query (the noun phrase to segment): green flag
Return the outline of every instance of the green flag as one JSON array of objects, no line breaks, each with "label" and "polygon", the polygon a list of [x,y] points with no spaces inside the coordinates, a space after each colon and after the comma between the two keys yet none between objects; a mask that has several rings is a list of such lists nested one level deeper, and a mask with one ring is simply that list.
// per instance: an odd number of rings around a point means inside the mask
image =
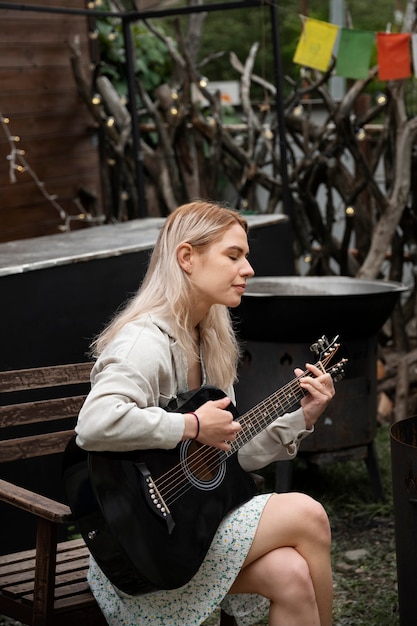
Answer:
[{"label": "green flag", "polygon": [[336,74],[347,78],[358,79],[366,79],[369,71],[371,57],[375,43],[375,33],[368,31],[342,28],[340,32],[340,36],[336,62]]}]

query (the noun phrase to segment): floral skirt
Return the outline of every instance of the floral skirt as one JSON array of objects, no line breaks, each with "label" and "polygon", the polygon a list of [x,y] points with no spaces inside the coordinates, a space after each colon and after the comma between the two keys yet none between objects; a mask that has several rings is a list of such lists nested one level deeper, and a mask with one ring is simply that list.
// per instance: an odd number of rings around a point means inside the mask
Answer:
[{"label": "floral skirt", "polygon": [[108,580],[91,557],[88,578],[91,589],[107,621],[110,626],[198,626],[220,605],[228,614],[234,614],[238,626],[251,626],[268,614],[269,600],[257,594],[226,595],[239,573],[253,540],[259,519],[270,494],[262,494],[255,497],[228,514],[221,523],[204,561],[195,575],[187,584],[178,589],[154,592],[138,596],[130,596],[116,589]]}]

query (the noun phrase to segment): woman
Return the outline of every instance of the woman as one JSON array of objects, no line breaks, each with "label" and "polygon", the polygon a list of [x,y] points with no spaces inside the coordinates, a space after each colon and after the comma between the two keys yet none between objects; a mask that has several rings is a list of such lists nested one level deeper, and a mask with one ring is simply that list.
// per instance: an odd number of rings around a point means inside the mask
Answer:
[{"label": "woman", "polygon": [[[241,427],[227,407],[234,399],[233,384],[235,380],[239,352],[228,309],[239,306],[247,281],[254,273],[248,259],[247,223],[238,213],[209,202],[198,201],[180,207],[168,217],[160,233],[142,286],[126,308],[119,313],[93,344],[97,360],[92,372],[92,388],[80,413],[77,428],[77,444],[84,449],[122,451],[154,448],[171,449],[182,440],[193,439],[224,451],[229,450]],[[268,613],[270,626],[330,626],[332,607],[332,578],[330,562],[330,533],[328,519],[320,504],[302,493],[257,495],[225,516],[219,527],[204,562],[190,582],[180,588],[132,597],[114,588],[92,559],[89,574],[91,588],[109,624],[197,626],[222,602],[223,609],[234,614],[239,626],[252,625]],[[278,419],[241,448],[238,453],[239,464],[247,471],[259,468],[277,459],[291,459],[296,455],[300,440],[308,434],[334,394],[331,376],[308,363],[309,377],[297,369],[296,374],[305,395],[299,409]],[[166,410],[168,403],[180,394],[206,383],[220,387],[228,397],[202,404],[194,413],[177,413]]]}]

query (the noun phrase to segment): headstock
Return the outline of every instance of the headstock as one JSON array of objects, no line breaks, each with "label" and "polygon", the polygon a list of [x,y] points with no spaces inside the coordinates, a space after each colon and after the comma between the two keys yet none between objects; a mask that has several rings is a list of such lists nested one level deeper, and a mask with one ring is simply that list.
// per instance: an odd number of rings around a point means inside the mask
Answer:
[{"label": "headstock", "polygon": [[337,364],[333,365],[329,368],[327,366],[333,358],[340,347],[340,343],[338,341],[339,337],[337,334],[330,342],[324,334],[323,336],[310,346],[310,350],[315,353],[318,359],[317,366],[330,374],[335,382],[339,382],[344,376],[344,365],[348,362],[348,358],[342,358]]}]

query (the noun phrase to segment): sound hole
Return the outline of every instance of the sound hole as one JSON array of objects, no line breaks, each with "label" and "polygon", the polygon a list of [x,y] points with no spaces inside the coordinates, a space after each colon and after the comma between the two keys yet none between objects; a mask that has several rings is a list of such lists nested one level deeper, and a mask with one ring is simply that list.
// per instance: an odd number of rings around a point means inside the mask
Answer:
[{"label": "sound hole", "polygon": [[217,473],[219,464],[217,450],[204,447],[198,442],[192,441],[188,449],[187,458],[188,467],[195,477],[202,481],[209,481],[213,479]]},{"label": "sound hole", "polygon": [[195,441],[187,441],[181,443],[180,452],[181,465],[188,481],[201,490],[210,490],[215,488],[223,481],[226,471],[226,466],[225,461],[221,460],[220,455],[225,456],[219,450],[206,446]]}]

